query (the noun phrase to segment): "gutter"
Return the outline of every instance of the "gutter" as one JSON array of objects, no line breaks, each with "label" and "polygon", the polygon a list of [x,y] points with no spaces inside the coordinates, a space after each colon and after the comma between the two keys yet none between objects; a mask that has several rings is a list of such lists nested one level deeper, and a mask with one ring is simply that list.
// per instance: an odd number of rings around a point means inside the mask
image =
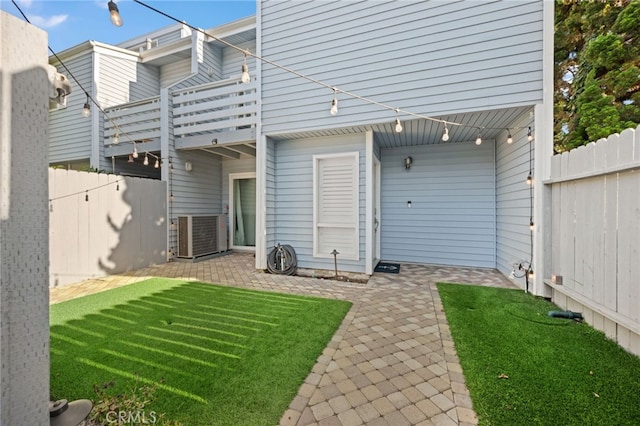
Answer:
[{"label": "gutter", "polygon": [[[96,51],[99,49],[109,50],[117,53],[138,58],[140,55],[136,52],[126,49],[96,41],[89,40],[80,44],[67,49],[56,54],[62,61],[69,60],[75,57],[90,51]],[[51,55],[49,58],[49,63],[53,65],[59,63],[55,56]]]}]

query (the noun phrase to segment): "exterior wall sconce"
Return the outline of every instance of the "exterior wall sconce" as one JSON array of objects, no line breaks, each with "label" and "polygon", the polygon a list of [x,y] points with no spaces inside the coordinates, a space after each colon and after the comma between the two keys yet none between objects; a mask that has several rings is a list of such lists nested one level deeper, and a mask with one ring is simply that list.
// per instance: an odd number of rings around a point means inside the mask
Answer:
[{"label": "exterior wall sconce", "polygon": [[407,156],[404,160],[404,164],[406,171],[409,171],[412,165],[413,160],[411,156]]}]

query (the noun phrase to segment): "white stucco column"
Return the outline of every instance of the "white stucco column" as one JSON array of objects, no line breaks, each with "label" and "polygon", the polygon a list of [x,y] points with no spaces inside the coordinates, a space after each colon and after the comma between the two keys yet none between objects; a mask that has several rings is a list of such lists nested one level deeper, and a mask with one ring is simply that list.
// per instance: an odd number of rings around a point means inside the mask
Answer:
[{"label": "white stucco column", "polygon": [[49,98],[47,34],[43,31],[0,10],[0,425],[49,425],[49,301],[48,278],[49,253],[48,178],[48,106]]}]

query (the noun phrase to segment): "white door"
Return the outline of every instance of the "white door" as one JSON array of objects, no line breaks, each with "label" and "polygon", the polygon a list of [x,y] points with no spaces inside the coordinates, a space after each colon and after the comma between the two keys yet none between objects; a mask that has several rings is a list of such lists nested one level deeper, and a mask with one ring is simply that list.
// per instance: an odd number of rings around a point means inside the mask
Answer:
[{"label": "white door", "polygon": [[256,174],[253,172],[249,173],[229,174],[229,237],[230,245],[231,249],[247,250],[251,251],[255,250],[256,225]]}]

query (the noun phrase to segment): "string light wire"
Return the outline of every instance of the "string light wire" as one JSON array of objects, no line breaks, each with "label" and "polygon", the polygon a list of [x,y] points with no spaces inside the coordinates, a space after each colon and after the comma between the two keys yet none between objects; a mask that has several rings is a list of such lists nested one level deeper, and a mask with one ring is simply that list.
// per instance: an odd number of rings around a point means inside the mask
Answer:
[{"label": "string light wire", "polygon": [[483,130],[498,130],[503,128],[484,127],[471,125],[463,123],[447,121],[440,119],[400,109],[364,96],[340,88],[300,72],[296,70],[266,58],[250,52],[227,41],[210,34],[203,30],[193,26],[186,22],[164,12],[139,0],[132,0],[136,3],[165,17],[176,22],[187,26],[192,30],[200,33],[226,46],[262,62],[293,75],[334,91],[335,95],[342,94],[385,109],[417,118],[423,119],[439,123],[469,128],[475,128],[479,133]]},{"label": "string light wire", "polygon": [[[120,141],[120,137],[123,136],[127,138],[131,144],[135,145],[136,141],[131,138],[129,134],[123,131],[119,126],[90,94],[78,80],[76,77],[53,49],[48,45],[48,49],[65,71],[73,80],[80,89],[87,96],[87,102],[85,103],[85,107],[91,103],[95,105],[96,107],[104,116],[116,129],[116,138],[118,142],[112,142],[117,145]],[[31,25],[31,22],[23,11],[16,2],[15,0],[12,0],[12,3],[16,8],[25,20],[27,22]],[[150,153],[148,154],[157,160],[162,158],[154,154]],[[83,107],[83,116],[87,108]]]},{"label": "string light wire", "polygon": [[89,192],[103,188],[112,185],[116,184],[116,191],[119,191],[119,182],[123,179],[118,179],[114,181],[104,184],[98,186],[72,193],[56,197],[49,198],[49,203],[52,203],[54,201],[79,195],[85,194],[85,200],[88,201],[88,196]]},{"label": "string light wire", "polygon": [[[342,94],[379,107],[385,109],[396,112],[396,114],[402,113],[411,117],[428,120],[446,125],[473,128],[480,132],[487,129],[494,130],[496,128],[470,125],[464,123],[448,121],[441,119],[432,117],[406,110],[403,110],[347,90],[342,89],[310,76],[304,74],[294,69],[258,55],[211,34],[186,22],[164,12],[140,0],[132,0],[136,3],[175,22],[185,25],[193,31],[199,32],[207,37],[216,41],[243,54],[245,58],[249,56],[255,59],[300,78],[334,91],[334,101],[337,108],[337,95]],[[88,92],[84,88],[73,74],[49,45],[49,50],[80,88],[105,117],[115,128],[117,136],[124,136],[135,146],[136,141],[132,139],[128,133],[124,132]],[[30,22],[24,13],[16,3],[15,0],[11,1],[27,22]],[[161,158],[151,153],[150,153],[148,154],[157,160]],[[445,132],[448,137],[448,127]]]}]

